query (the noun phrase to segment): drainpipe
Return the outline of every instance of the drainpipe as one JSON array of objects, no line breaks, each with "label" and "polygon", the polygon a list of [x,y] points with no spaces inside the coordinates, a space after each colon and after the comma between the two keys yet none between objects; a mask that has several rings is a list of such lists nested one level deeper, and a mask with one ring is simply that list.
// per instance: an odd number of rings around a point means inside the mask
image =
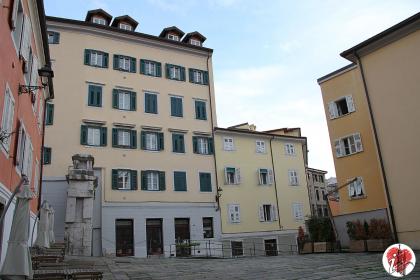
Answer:
[{"label": "drainpipe", "polygon": [[280,231],[282,228],[280,219],[279,204],[277,189],[276,181],[276,176],[274,162],[272,146],[272,141],[274,138],[274,136],[273,135],[270,139],[270,149],[271,159],[273,171],[274,186],[276,199],[278,220],[279,226]]},{"label": "drainpipe", "polygon": [[368,105],[375,141],[380,163],[385,190],[386,198],[388,203],[389,217],[391,221],[392,228],[394,235],[394,239],[397,244],[398,242],[398,236],[397,231],[391,199],[386,175],[384,166],[382,154],[378,136],[377,134],[377,130],[373,114],[369,95],[363,67],[359,54],[355,50],[354,55],[357,60],[358,65],[359,65],[363,83],[366,98]]}]

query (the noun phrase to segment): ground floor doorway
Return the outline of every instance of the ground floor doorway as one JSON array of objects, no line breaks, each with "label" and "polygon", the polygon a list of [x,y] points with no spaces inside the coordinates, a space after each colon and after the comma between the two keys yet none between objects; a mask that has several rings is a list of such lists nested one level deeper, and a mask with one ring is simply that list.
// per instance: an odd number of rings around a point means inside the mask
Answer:
[{"label": "ground floor doorway", "polygon": [[116,256],[134,256],[134,243],[133,224],[133,220],[131,219],[117,219],[115,223],[116,233]]},{"label": "ground floor doorway", "polygon": [[266,257],[267,256],[276,256],[278,255],[277,244],[277,240],[275,239],[267,239],[269,240],[264,240],[265,250]]},{"label": "ground floor doorway", "polygon": [[179,256],[189,256],[191,255],[190,234],[190,219],[188,218],[175,218],[175,231],[176,255]]},{"label": "ground floor doorway", "polygon": [[147,251],[147,255],[160,255],[164,253],[163,246],[163,240],[162,223],[162,219],[146,219],[146,233]]}]

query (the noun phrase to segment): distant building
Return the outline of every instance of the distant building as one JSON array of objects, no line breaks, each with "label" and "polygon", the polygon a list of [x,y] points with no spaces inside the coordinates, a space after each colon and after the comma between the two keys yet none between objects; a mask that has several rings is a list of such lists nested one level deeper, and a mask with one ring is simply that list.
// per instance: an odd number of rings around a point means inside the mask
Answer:
[{"label": "distant building", "polygon": [[346,187],[339,190],[340,200],[340,214],[337,218],[337,224],[342,225],[341,235],[345,240],[346,234],[344,225],[347,220],[383,218],[390,222],[394,235],[399,241],[408,245],[415,249],[420,249],[420,220],[417,215],[420,214],[418,173],[420,150],[417,139],[420,135],[420,126],[416,124],[420,117],[420,111],[418,107],[420,103],[420,72],[418,68],[420,64],[420,12],[409,18],[341,53],[341,55],[352,63],[317,80],[321,88],[336,170],[338,185],[340,186],[353,179],[358,179]]},{"label": "distant building", "polygon": [[327,195],[325,175],[327,171],[320,170],[311,168],[307,168],[306,171],[308,186],[307,184],[310,205],[311,209],[312,216],[321,217],[329,217],[328,210],[327,202],[326,193]]}]

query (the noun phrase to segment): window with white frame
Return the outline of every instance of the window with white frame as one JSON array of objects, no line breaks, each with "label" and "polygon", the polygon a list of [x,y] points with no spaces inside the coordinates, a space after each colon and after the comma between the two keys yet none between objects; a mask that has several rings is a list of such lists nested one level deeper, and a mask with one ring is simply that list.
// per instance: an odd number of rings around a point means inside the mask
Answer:
[{"label": "window with white frame", "polygon": [[198,153],[201,154],[207,154],[209,153],[208,148],[208,138],[204,137],[198,137],[197,140]]},{"label": "window with white frame", "polygon": [[330,117],[330,119],[334,119],[348,114],[355,111],[355,108],[353,100],[352,95],[347,95],[335,101],[330,102],[329,101],[328,106]]},{"label": "window with white frame", "polygon": [[132,97],[132,93],[130,92],[119,90],[118,93],[118,109],[125,110],[131,110],[132,106],[131,101]]},{"label": "window with white frame", "polygon": [[172,34],[168,34],[167,37],[168,39],[176,41],[179,41],[179,36]]},{"label": "window with white frame", "polygon": [[240,223],[240,205],[238,204],[229,204],[228,207],[228,214],[229,222],[232,223]]},{"label": "window with white frame", "polygon": [[259,218],[260,222],[271,222],[277,220],[277,210],[275,205],[271,204],[264,204],[259,206]]},{"label": "window with white frame", "polygon": [[102,25],[106,25],[106,20],[102,18],[97,17],[93,17],[92,20],[93,23]]},{"label": "window with white frame", "polygon": [[202,84],[203,82],[203,73],[202,71],[194,70],[193,71],[193,79],[195,83],[199,83]]},{"label": "window with white frame", "polygon": [[18,50],[21,45],[21,39],[22,41],[25,37],[21,35],[24,31],[23,27],[24,23],[24,15],[22,2],[21,0],[17,0],[9,3],[13,3],[13,7],[11,15],[11,22],[13,31],[12,32],[12,37],[17,50]]},{"label": "window with white frame", "polygon": [[117,185],[118,189],[127,190],[131,189],[131,171],[129,170],[118,170],[118,178]]},{"label": "window with white frame", "polygon": [[130,63],[131,59],[128,57],[120,56],[119,59],[119,65],[118,63],[119,69],[120,69],[128,71],[130,71]]},{"label": "window with white frame", "polygon": [[348,185],[348,187],[349,195],[350,199],[362,198],[366,196],[363,180],[363,178],[361,177],[357,177],[357,180]]},{"label": "window with white frame", "polygon": [[14,114],[15,103],[10,89],[8,85],[6,85],[5,93],[4,98],[4,102],[2,116],[2,120],[0,130],[1,135],[3,138],[1,142],[0,142],[2,146],[7,153],[9,152],[12,135],[13,122]]},{"label": "window with white frame", "polygon": [[119,26],[119,28],[125,30],[132,31],[132,26],[128,24],[124,23],[120,23]]},{"label": "window with white frame", "polygon": [[191,39],[190,40],[190,44],[197,46],[201,46],[201,42],[199,40]]},{"label": "window with white frame", "polygon": [[225,151],[233,151],[234,149],[234,142],[233,137],[224,137],[223,140],[223,146]]},{"label": "window with white frame", "polygon": [[104,56],[102,52],[97,52],[92,50],[90,53],[90,65],[94,66],[98,66],[103,67],[104,63]]},{"label": "window with white frame", "polygon": [[256,143],[256,152],[259,153],[265,153],[266,151],[265,145],[265,141],[261,140],[257,140]]},{"label": "window with white frame", "polygon": [[296,170],[288,170],[289,185],[295,186],[299,185],[298,179],[298,175]]},{"label": "window with white frame", "polygon": [[19,130],[18,138],[17,157],[16,159],[17,165],[18,170],[20,171],[22,175],[26,175],[30,183],[31,179],[32,173],[32,165],[33,147],[30,139],[22,123]]},{"label": "window with white frame", "polygon": [[363,148],[360,133],[356,133],[349,136],[338,139],[334,142],[336,152],[336,156],[339,157],[350,155],[363,151]]},{"label": "window with white frame", "polygon": [[225,167],[225,184],[228,185],[240,184],[240,170],[239,168],[231,167]]},{"label": "window with white frame", "polygon": [[303,204],[301,203],[293,203],[292,206],[292,210],[293,216],[296,221],[302,220],[304,219],[303,208]]},{"label": "window with white frame", "polygon": [[118,145],[123,146],[131,146],[131,143],[130,138],[131,134],[130,131],[126,130],[118,130]]},{"label": "window with white frame", "polygon": [[285,150],[285,154],[288,155],[296,155],[295,145],[290,143],[286,143],[284,146]]},{"label": "window with white frame", "polygon": [[158,150],[158,140],[157,133],[145,133],[146,145],[146,150],[150,150],[154,151]]},{"label": "window with white frame", "polygon": [[156,76],[156,63],[151,61],[146,61],[144,62],[145,68],[145,74],[149,75]]},{"label": "window with white frame", "polygon": [[273,184],[274,179],[273,178],[273,173],[272,169],[263,168],[259,168],[257,172],[259,181],[259,185],[269,185]]},{"label": "window with white frame", "polygon": [[169,69],[169,71],[170,79],[174,79],[179,80],[181,79],[181,69],[180,67],[172,66]]},{"label": "window with white frame", "polygon": [[159,172],[155,172],[151,171],[152,172],[147,172],[146,177],[146,186],[147,190],[150,190],[154,191],[159,190]]},{"label": "window with white frame", "polygon": [[101,142],[101,131],[99,127],[88,127],[87,130],[87,145],[96,146],[100,146]]}]

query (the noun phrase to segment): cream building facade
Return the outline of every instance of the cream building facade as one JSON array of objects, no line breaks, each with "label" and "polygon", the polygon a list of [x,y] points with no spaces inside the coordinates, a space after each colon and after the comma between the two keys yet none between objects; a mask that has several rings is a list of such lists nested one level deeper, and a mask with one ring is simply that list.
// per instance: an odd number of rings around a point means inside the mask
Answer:
[{"label": "cream building facade", "polygon": [[216,189],[215,165],[213,151],[213,128],[216,124],[216,119],[212,67],[212,50],[201,46],[206,38],[197,32],[185,34],[176,27],[165,28],[159,36],[155,36],[136,32],[137,22],[129,16],[114,17],[100,9],[87,12],[86,21],[47,17],[53,67],[56,74],[56,98],[50,106],[50,121],[47,126],[45,143],[46,151],[44,178],[45,195],[56,196],[65,191],[65,177],[72,155],[77,153],[93,155],[95,161],[94,166],[100,182],[94,208],[101,213],[94,220],[94,255],[108,254],[123,256],[173,255],[183,253],[176,250],[175,243],[184,243],[190,240],[212,240],[220,237],[219,215],[215,201]]},{"label": "cream building facade", "polygon": [[222,229],[222,240],[224,247],[231,251],[224,254],[241,255],[273,255],[280,251],[287,251],[295,249],[297,230],[299,226],[304,227],[305,216],[310,215],[305,169],[306,147],[306,138],[300,136],[300,131],[283,129],[266,132],[259,132],[255,130],[255,126],[247,123],[227,128],[215,128],[215,148],[217,172],[219,184],[218,194]]}]

